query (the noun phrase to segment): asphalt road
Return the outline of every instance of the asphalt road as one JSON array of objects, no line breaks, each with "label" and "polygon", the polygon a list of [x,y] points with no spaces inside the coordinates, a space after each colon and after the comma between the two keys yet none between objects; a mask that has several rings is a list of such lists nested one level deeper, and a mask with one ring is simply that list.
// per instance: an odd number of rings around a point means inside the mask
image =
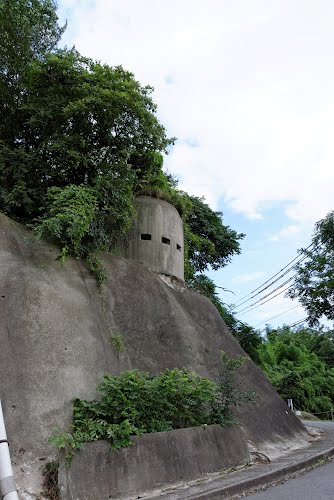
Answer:
[{"label": "asphalt road", "polygon": [[334,421],[304,421],[303,419],[303,424],[307,426],[315,427],[320,428],[324,430],[334,430]]},{"label": "asphalt road", "polygon": [[[247,496],[247,499],[252,500],[325,500],[334,499],[334,461],[332,461],[311,471],[304,473],[293,479],[288,480],[282,484],[270,487],[263,491]],[[304,422],[305,425],[325,429],[334,429],[334,422],[309,422]]]}]

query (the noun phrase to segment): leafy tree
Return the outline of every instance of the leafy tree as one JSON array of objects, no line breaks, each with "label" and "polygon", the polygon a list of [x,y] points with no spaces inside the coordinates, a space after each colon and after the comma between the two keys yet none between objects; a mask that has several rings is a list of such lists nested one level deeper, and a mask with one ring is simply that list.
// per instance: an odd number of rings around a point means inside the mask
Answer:
[{"label": "leafy tree", "polygon": [[13,82],[22,77],[25,71],[32,60],[40,59],[47,53],[51,52],[57,45],[66,27],[58,26],[58,18],[56,13],[57,5],[54,0],[0,0],[0,71],[1,75],[6,77],[8,82]]},{"label": "leafy tree", "polygon": [[309,324],[314,325],[318,324],[321,317],[324,316],[329,320],[334,320],[334,212],[330,212],[324,219],[316,223],[314,234],[312,240],[313,245],[310,249],[301,249],[301,253],[307,259],[296,266],[297,275],[294,281],[293,286],[289,292],[291,298],[297,298],[305,308],[308,314]]},{"label": "leafy tree", "polygon": [[124,71],[121,67],[113,68],[101,65],[79,55],[75,50],[57,52],[33,63],[29,71],[28,98],[20,109],[21,119],[18,123],[14,145],[3,144],[0,154],[0,172],[1,184],[0,201],[6,212],[20,220],[30,220],[39,215],[45,207],[45,199],[48,188],[54,186],[63,188],[69,184],[91,186],[99,190],[102,204],[108,206],[115,179],[122,177],[132,189],[138,168],[129,161],[139,160],[141,152],[146,156],[157,151],[164,151],[172,141],[166,138],[165,131],[155,116],[156,107],[151,98],[152,88],[140,86],[131,73]]},{"label": "leafy tree", "polygon": [[268,330],[267,339],[259,348],[259,354],[261,366],[268,376],[271,382],[277,390],[283,399],[292,398],[296,407],[300,409],[317,413],[330,411],[334,402],[334,369],[329,367],[313,352],[302,342],[302,336],[299,336],[299,332],[294,332],[286,328],[275,330]]},{"label": "leafy tree", "polygon": [[[223,224],[221,213],[213,211],[203,200],[179,191],[174,178],[163,172],[163,154],[174,141],[166,136],[165,129],[156,118],[156,106],[152,99],[152,87],[139,85],[132,74],[119,67],[109,67],[82,56],[75,50],[58,50],[57,44],[65,28],[58,26],[55,0],[0,0],[0,107],[2,114],[0,129],[0,210],[20,222],[37,224],[37,235],[51,239],[61,246],[60,260],[69,255],[86,258],[91,268],[100,273],[97,254],[129,229],[133,215],[133,198],[138,194],[148,194],[165,199],[174,205],[183,217],[185,225],[186,278],[189,283],[208,268],[217,269],[226,265],[234,254],[240,253],[239,240],[244,237]],[[74,222],[81,219],[80,230],[74,230]]]},{"label": "leafy tree", "polygon": [[203,198],[188,195],[191,205],[191,209],[186,220],[185,235],[187,247],[187,256],[186,277],[189,281],[196,273],[202,273],[210,268],[216,270],[223,267],[230,261],[232,256],[240,253],[240,247],[239,240],[246,236],[243,234],[239,234],[228,226],[224,225],[222,219],[222,213],[213,211],[205,202]]},{"label": "leafy tree", "polygon": [[332,331],[322,332],[317,332],[317,336],[316,334],[311,341],[309,349],[317,355],[319,359],[320,359],[330,368],[334,368],[334,334],[333,329]]},{"label": "leafy tree", "polygon": [[[91,264],[91,268],[98,267],[95,256],[97,251],[109,248],[111,238],[123,233],[130,227],[133,214],[133,200],[137,185],[145,183],[145,176],[157,176],[161,171],[161,153],[174,141],[166,137],[165,130],[156,117],[156,107],[151,98],[152,88],[141,86],[130,73],[120,67],[110,68],[83,57],[76,51],[61,50],[48,55],[31,63],[25,77],[26,97],[16,109],[15,141],[11,142],[4,137],[0,143],[0,209],[17,220],[30,223],[38,220],[41,225],[38,231],[39,236],[48,237],[62,245],[61,258],[68,254],[86,258]],[[90,225],[75,243],[69,231],[72,222],[64,223],[61,202],[65,202],[64,211],[69,216],[67,204],[71,198],[71,218],[77,209],[76,218],[80,218],[83,206],[87,208],[84,219],[90,221]],[[88,190],[97,203],[95,214],[92,219],[86,196]]]},{"label": "leafy tree", "polygon": [[[300,347],[304,347],[309,351],[317,355],[318,358],[326,364],[328,368],[334,368],[334,331],[326,330],[322,326],[318,330],[305,327],[300,327],[299,329],[293,332],[293,340],[296,346]],[[282,329],[280,332],[280,338],[285,338],[289,339],[291,336],[291,331],[288,329]],[[273,335],[273,332],[268,334]]]},{"label": "leafy tree", "polygon": [[19,117],[17,110],[18,106],[23,102],[26,96],[26,88],[24,80],[27,72],[32,61],[41,59],[55,48],[66,27],[59,27],[56,11],[56,3],[52,0],[0,0],[0,112],[1,116],[0,131],[0,141],[5,139],[11,143],[15,142],[15,126]]}]

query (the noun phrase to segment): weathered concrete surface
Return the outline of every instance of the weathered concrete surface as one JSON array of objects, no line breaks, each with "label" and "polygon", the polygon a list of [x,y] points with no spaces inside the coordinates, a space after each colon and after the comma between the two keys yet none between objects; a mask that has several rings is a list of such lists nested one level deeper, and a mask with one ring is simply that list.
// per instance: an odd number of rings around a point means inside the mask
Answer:
[{"label": "weathered concrete surface", "polygon": [[148,434],[133,439],[133,446],[117,451],[110,451],[110,445],[105,442],[89,443],[79,452],[75,456],[69,469],[65,467],[64,455],[60,464],[59,482],[60,486],[61,498],[65,500],[102,500],[112,498],[126,498],[140,495],[155,488],[182,481],[188,481],[200,475],[219,471],[224,468],[229,468],[249,461],[249,455],[247,447],[238,427],[232,426],[222,428],[218,424],[206,427],[198,427]]},{"label": "weathered concrete surface", "polygon": [[[123,254],[127,258],[142,262],[153,271],[159,273],[169,275],[184,280],[184,271],[183,224],[180,216],[174,206],[160,199],[148,196],[139,196],[136,200],[136,208],[137,214],[135,228],[132,232],[128,244],[125,249]],[[143,234],[151,238],[146,240],[141,239]]]},{"label": "weathered concrete surface", "polygon": [[[321,436],[319,429],[310,428],[309,447],[298,449],[289,448],[278,457],[272,457],[270,462],[264,460],[260,461],[256,460],[250,466],[238,468],[236,472],[228,471],[222,471],[216,474],[203,475],[199,480],[179,483],[163,490],[151,492],[144,497],[148,500],[220,500],[224,498],[245,498],[247,494],[260,489],[266,488],[270,485],[280,483],[295,476],[320,465],[329,460],[334,460],[334,422],[332,426],[324,427],[327,431]],[[314,494],[312,499],[327,499],[332,498],[333,494],[326,496]],[[279,498],[291,500],[292,496],[284,492]],[[277,497],[271,496],[272,489],[268,489],[266,498],[271,499]],[[298,498],[308,498],[303,490]],[[325,478],[325,489],[329,487],[329,480]]]},{"label": "weathered concrete surface", "polygon": [[[189,290],[178,291],[169,286],[143,265],[121,258],[105,256],[105,264],[108,274],[108,282],[101,294],[98,290],[95,281],[79,261],[70,259],[63,268],[56,260],[57,249],[47,244],[36,241],[29,231],[4,216],[0,216],[0,394],[2,400],[12,455],[19,468],[28,474],[30,465],[55,454],[46,441],[53,429],[65,427],[71,420],[72,401],[75,397],[91,399],[96,395],[96,386],[106,372],[117,375],[120,371],[136,368],[154,373],[166,368],[183,367],[193,370],[204,376],[217,377],[220,369],[220,350],[224,349],[229,355],[236,356],[244,353],[209,300]],[[272,442],[284,444],[303,432],[303,425],[287,408],[262,372],[250,360],[240,371],[240,387],[244,390],[255,390],[259,397],[259,405],[247,405],[239,414],[245,438],[257,447]],[[113,350],[110,335],[123,335],[127,350],[120,355]],[[26,475],[27,485],[31,484],[31,476]]]}]

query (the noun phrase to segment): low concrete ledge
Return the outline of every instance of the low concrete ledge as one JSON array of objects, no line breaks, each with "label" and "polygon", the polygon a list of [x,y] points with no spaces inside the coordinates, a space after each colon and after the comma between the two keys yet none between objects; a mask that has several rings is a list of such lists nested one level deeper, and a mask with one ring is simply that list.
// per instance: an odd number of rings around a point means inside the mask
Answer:
[{"label": "low concrete ledge", "polygon": [[90,500],[119,499],[140,495],[151,490],[181,481],[188,481],[194,479],[200,475],[214,472],[241,464],[249,460],[248,449],[241,430],[238,426],[226,426],[212,425],[148,434],[134,438],[132,447],[112,452],[108,443],[103,441],[86,444],[83,450],[76,452],[71,465],[67,470],[64,464],[64,454],[60,459],[59,480],[61,500]]}]

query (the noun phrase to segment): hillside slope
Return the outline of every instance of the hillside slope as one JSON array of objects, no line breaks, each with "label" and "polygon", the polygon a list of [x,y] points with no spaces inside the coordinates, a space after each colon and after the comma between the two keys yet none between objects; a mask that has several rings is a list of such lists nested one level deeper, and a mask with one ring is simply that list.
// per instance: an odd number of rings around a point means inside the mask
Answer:
[{"label": "hillside slope", "polygon": [[[141,264],[109,255],[104,258],[109,280],[100,293],[95,282],[81,262],[71,259],[63,267],[56,261],[57,249],[51,245],[36,241],[31,232],[0,214],[0,396],[3,401],[7,428],[14,460],[24,471],[27,464],[52,456],[53,451],[46,440],[55,428],[63,428],[71,422],[71,401],[76,397],[88,399],[96,397],[96,386],[106,372],[113,374],[133,368],[157,373],[165,368],[184,367],[206,376],[217,377],[220,367],[220,348],[233,357],[244,353],[209,299],[191,291],[174,289]],[[260,369],[250,360],[240,371],[239,383],[242,390],[255,390],[260,398],[256,405],[248,405],[239,411],[241,427],[246,439],[256,446],[279,441],[285,443],[303,435],[303,426],[288,409]],[[126,348],[124,353],[118,355],[110,341],[111,335],[122,335]]]}]

